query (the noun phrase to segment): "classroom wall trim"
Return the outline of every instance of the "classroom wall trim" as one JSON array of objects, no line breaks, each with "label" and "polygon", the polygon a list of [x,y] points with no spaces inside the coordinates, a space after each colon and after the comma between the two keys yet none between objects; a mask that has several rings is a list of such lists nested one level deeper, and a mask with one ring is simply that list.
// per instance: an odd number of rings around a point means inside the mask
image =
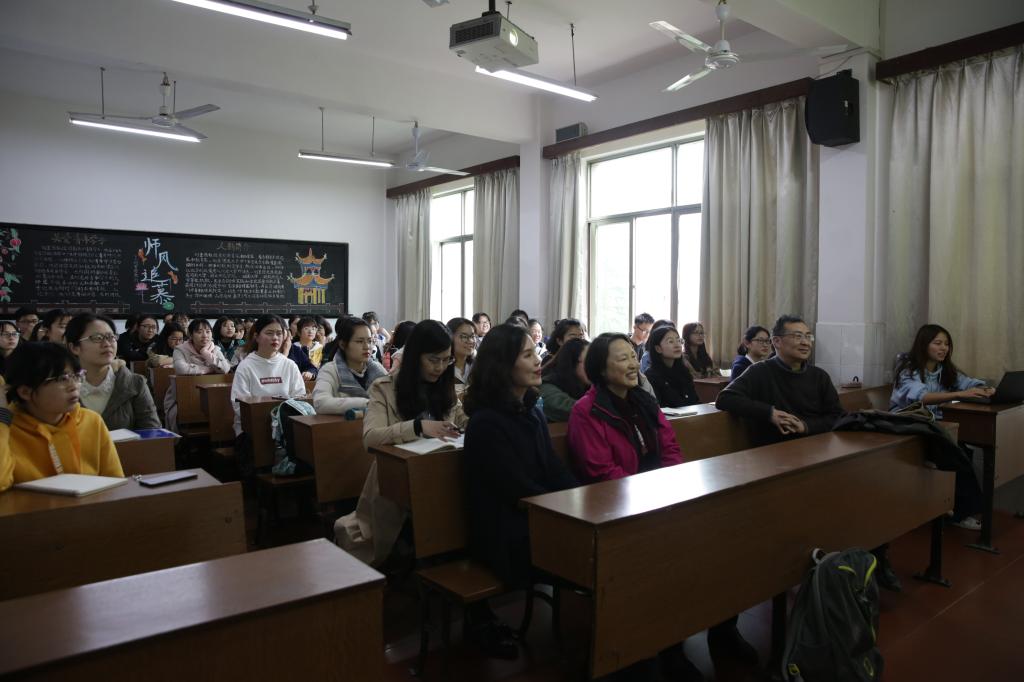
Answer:
[{"label": "classroom wall trim", "polygon": [[[402,195],[409,194],[460,179],[464,179],[459,176],[448,174],[444,174],[423,180],[387,189],[386,194],[387,198],[395,198]],[[520,155],[516,155],[464,168],[460,170],[472,176],[482,175],[506,169],[520,167]]]},{"label": "classroom wall trim", "polygon": [[1024,21],[1000,28],[878,62],[875,68],[875,75],[877,80],[889,80],[901,75],[917,71],[935,68],[945,64],[1019,45],[1024,43]]}]

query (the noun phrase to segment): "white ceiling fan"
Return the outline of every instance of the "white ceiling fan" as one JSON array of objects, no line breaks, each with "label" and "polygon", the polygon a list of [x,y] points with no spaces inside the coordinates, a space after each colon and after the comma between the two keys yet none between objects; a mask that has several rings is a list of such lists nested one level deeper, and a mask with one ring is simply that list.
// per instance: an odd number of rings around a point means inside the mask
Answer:
[{"label": "white ceiling fan", "polygon": [[426,150],[421,150],[419,146],[420,135],[420,131],[418,127],[418,122],[414,121],[412,132],[414,144],[414,150],[412,159],[405,166],[405,170],[420,172],[432,172],[460,176],[467,176],[471,174],[462,171],[430,166],[429,163],[429,152]]},{"label": "white ceiling fan", "polygon": [[[101,67],[101,114],[74,112],[69,112],[69,119],[73,124],[107,128],[199,142],[207,137],[203,134],[183,125],[179,122],[204,114],[219,110],[219,106],[208,104],[180,111],[174,111],[176,99],[176,81],[172,84],[165,71],[160,86],[163,101],[155,116],[124,116],[106,115],[103,76],[105,69]],[[170,109],[167,105],[167,97],[171,95],[172,103]]]},{"label": "white ceiling fan", "polygon": [[720,39],[712,46],[691,35],[684,32],[666,21],[655,21],[648,25],[695,53],[706,55],[704,69],[688,74],[665,88],[666,92],[676,91],[686,86],[716,70],[727,69],[743,61],[748,62],[764,61],[808,54],[826,54],[840,52],[846,49],[846,45],[841,45],[767,53],[746,54],[741,61],[740,55],[733,51],[730,44],[725,37],[725,24],[731,14],[726,0],[719,0],[715,10],[720,27]]}]

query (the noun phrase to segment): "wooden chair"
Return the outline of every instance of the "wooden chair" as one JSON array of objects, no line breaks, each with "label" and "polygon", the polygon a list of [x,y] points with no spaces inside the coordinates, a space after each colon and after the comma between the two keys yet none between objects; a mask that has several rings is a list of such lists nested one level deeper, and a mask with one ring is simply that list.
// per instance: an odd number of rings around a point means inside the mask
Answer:
[{"label": "wooden chair", "polygon": [[276,523],[279,519],[278,508],[278,495],[281,491],[294,488],[301,492],[311,488],[315,483],[313,475],[285,476],[279,477],[271,473],[259,473],[256,475],[258,508],[255,544],[260,547],[265,526],[264,521],[265,516],[268,521]]}]

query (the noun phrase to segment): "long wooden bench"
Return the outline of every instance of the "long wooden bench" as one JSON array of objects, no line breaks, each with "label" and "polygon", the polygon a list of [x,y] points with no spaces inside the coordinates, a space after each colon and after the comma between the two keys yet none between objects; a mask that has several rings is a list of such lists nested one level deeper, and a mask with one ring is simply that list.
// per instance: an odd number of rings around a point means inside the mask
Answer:
[{"label": "long wooden bench", "polygon": [[383,599],[384,577],[325,540],[316,540],[91,584],[0,603],[0,677],[16,676],[21,680],[56,680],[143,679],[153,682],[208,679],[253,680],[355,680],[371,682],[382,679],[384,660],[383,633]]},{"label": "long wooden bench", "polygon": [[149,489],[132,480],[114,489],[81,498],[52,495],[14,489],[0,495],[0,544],[8,560],[0,562],[0,600],[245,552],[246,548],[242,495],[240,483],[222,484],[202,470],[195,470],[198,478]]}]

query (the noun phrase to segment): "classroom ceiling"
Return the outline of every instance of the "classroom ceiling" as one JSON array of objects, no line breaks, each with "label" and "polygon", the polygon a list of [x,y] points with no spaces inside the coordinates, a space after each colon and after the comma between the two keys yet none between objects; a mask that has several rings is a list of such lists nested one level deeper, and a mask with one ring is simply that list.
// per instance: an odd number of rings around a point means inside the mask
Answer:
[{"label": "classroom ceiling", "polygon": [[[527,89],[473,74],[472,66],[448,52],[448,26],[477,16],[487,8],[485,0],[457,0],[433,9],[420,0],[320,0],[319,14],[353,23],[353,38],[345,42],[321,38],[161,0],[4,0],[0,5],[0,89],[56,100],[86,111],[99,110],[98,65],[107,66],[107,107],[112,112],[140,115],[157,111],[161,70],[178,79],[178,109],[212,102],[222,109],[192,122],[199,131],[207,121],[301,137],[313,146],[319,144],[319,104],[327,107],[327,147],[352,152],[370,150],[370,116],[377,116],[377,152],[393,154],[409,149],[409,119],[419,119],[427,142],[452,132],[514,142],[530,139],[536,131],[536,95]],[[510,7],[512,21],[539,40],[541,62],[528,70],[564,81],[573,78],[568,23],[576,25],[576,68],[580,84],[600,91],[600,83],[660,62],[686,59],[688,54],[646,26],[661,18],[713,42],[716,26],[712,0],[515,0]],[[753,27],[735,19],[729,25],[730,39],[757,31]],[[302,10],[308,0],[275,0],[279,4]]]}]

